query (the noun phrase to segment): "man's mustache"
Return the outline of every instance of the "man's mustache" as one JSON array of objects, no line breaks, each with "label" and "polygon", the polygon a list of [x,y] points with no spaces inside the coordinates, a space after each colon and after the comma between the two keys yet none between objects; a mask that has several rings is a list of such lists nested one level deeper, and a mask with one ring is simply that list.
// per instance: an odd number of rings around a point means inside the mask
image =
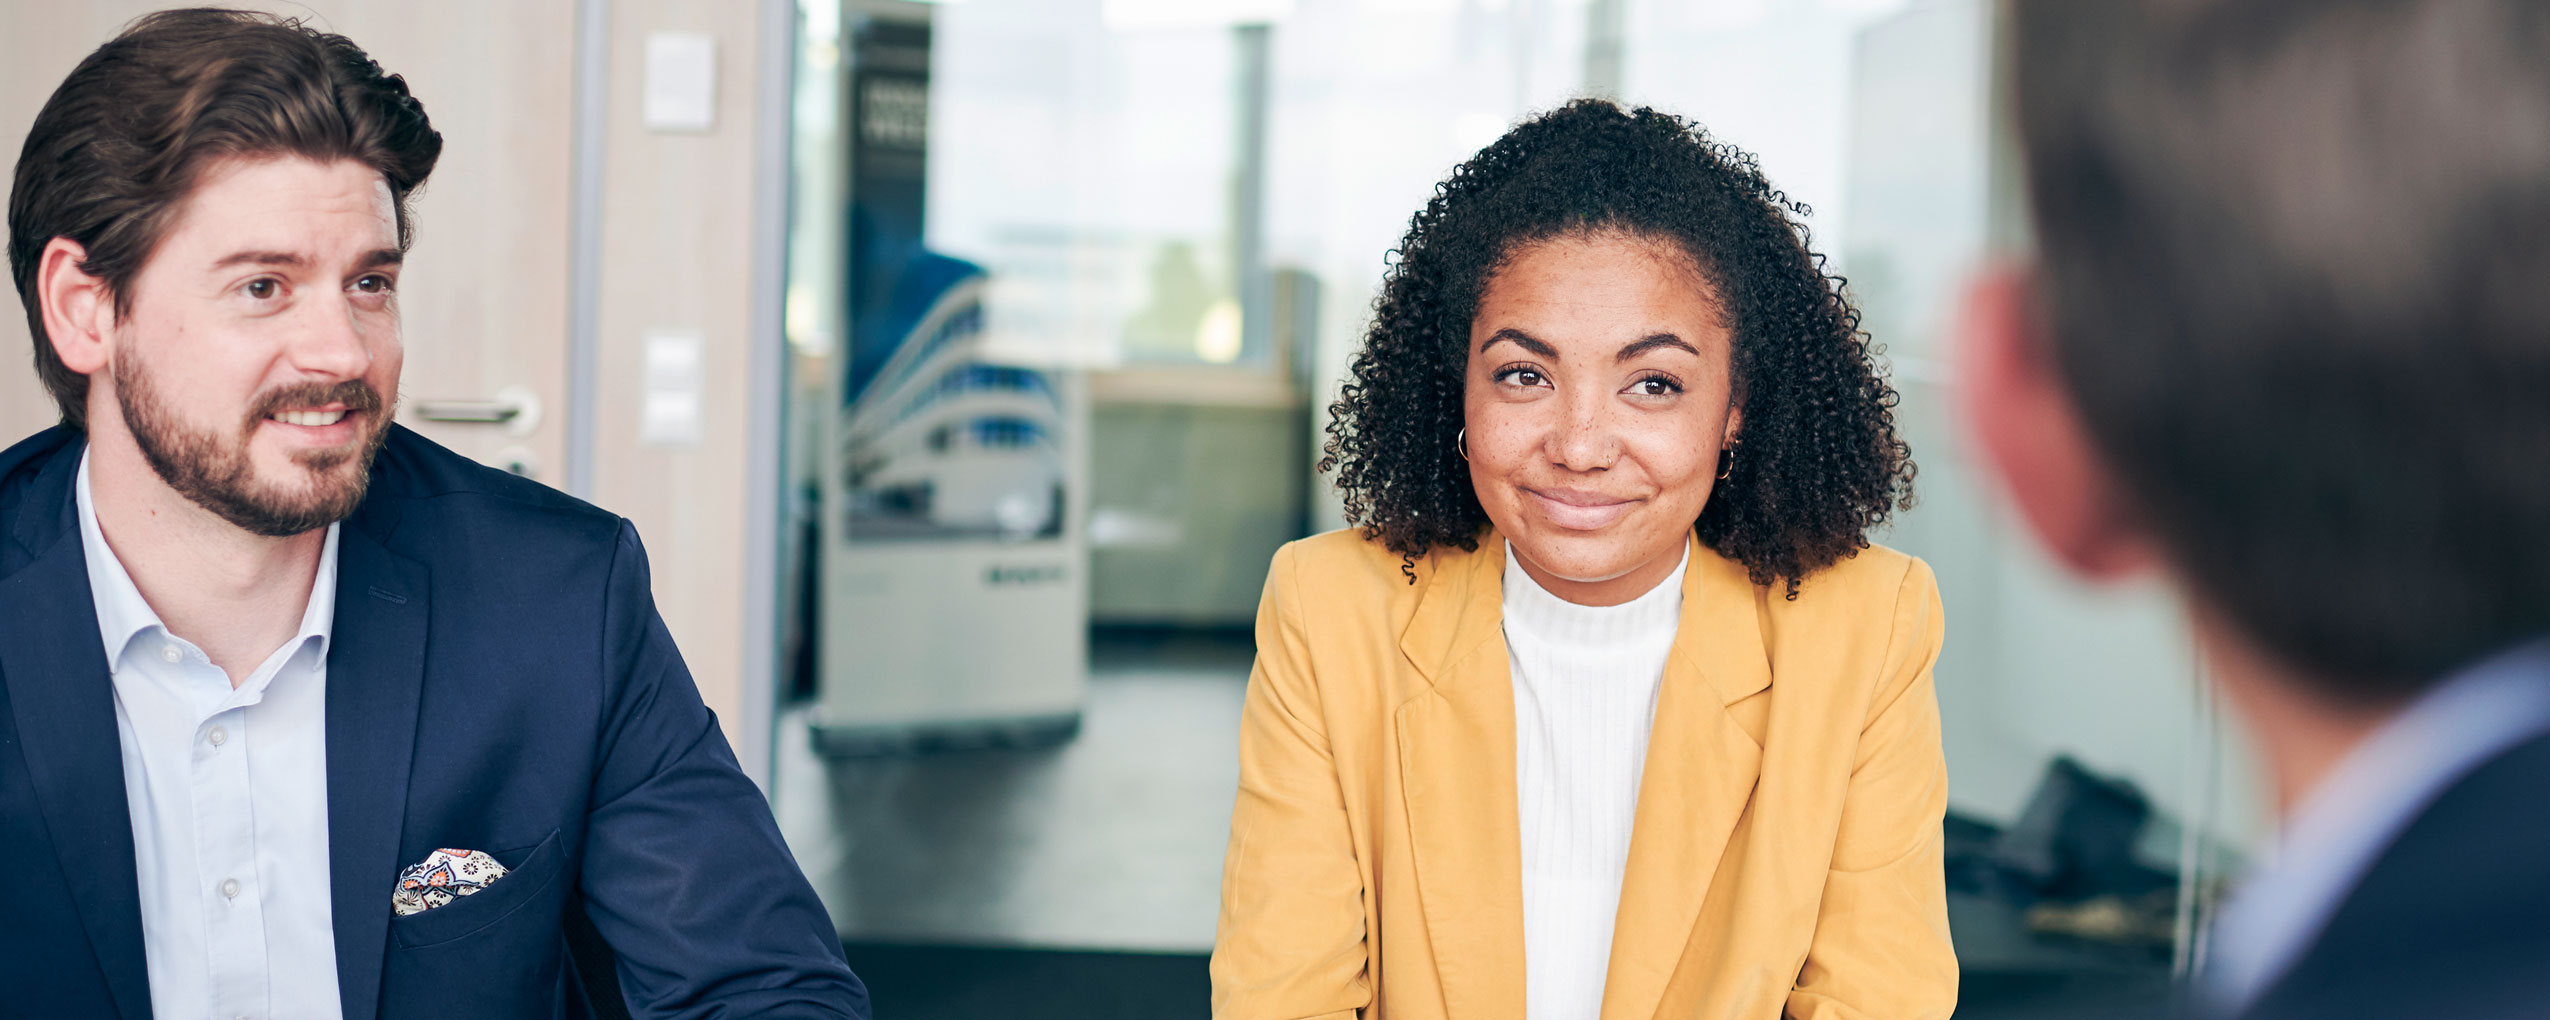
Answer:
[{"label": "man's mustache", "polygon": [[250,428],[275,413],[287,409],[316,407],[331,404],[343,404],[349,412],[376,412],[382,408],[384,400],[377,390],[367,382],[358,378],[331,384],[317,383],[296,384],[268,391],[253,404],[247,423]]}]

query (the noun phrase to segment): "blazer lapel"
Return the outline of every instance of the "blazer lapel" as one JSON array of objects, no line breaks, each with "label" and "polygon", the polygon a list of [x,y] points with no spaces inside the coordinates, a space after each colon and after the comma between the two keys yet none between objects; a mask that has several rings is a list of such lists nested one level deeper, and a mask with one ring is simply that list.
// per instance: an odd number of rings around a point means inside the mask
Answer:
[{"label": "blazer lapel", "polygon": [[56,459],[36,481],[12,536],[34,558],[0,581],[0,676],[4,676],[16,731],[57,860],[81,915],[89,942],[103,969],[116,1007],[127,1019],[150,1016],[150,1000],[132,833],[109,670],[101,642],[69,485],[78,460],[74,453]]},{"label": "blazer lapel", "polygon": [[399,853],[419,710],[429,612],[427,571],[421,564],[393,553],[359,523],[359,516],[340,529],[337,606],[328,659],[325,722],[331,899],[336,955],[344,1020],[373,1020],[377,1016],[394,881],[403,865]]},{"label": "blazer lapel", "polygon": [[1511,672],[1501,628],[1502,542],[1490,533],[1475,554],[1438,555],[1415,614],[1402,637],[1402,650],[1434,688],[1399,708],[1395,720],[1419,896],[1449,1015],[1470,1020],[1522,1020],[1524,1010],[1521,870]]},{"label": "blazer lapel", "polygon": [[1760,771],[1761,748],[1726,708],[1771,686],[1771,676],[1757,617],[1759,592],[1741,567],[1694,541],[1685,573],[1681,619],[1662,682],[1641,783],[1601,1013],[1608,1020],[1643,1020],[1653,1015],[1683,955],[1733,830],[1749,803]]}]

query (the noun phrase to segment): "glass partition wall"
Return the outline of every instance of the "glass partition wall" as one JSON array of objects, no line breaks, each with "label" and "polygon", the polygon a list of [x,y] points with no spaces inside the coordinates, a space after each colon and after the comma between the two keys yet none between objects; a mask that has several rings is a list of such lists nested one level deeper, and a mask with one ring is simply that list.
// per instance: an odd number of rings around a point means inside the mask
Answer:
[{"label": "glass partition wall", "polygon": [[1807,206],[1816,249],[1832,257],[1888,359],[1922,502],[1876,539],[1928,559],[1939,576],[1951,626],[1937,673],[1951,776],[1952,919],[1977,1005],[1997,987],[2089,980],[2145,990],[2194,959],[2213,877],[2256,839],[2258,811],[2240,752],[2217,734],[2179,618],[2157,592],[2082,590],[2050,569],[2000,515],[1956,435],[1945,351],[1963,278],[1982,260],[2026,243],[2007,135],[1995,117],[1994,6],[1986,0],[1721,0],[1693,5],[1574,0],[800,0],[790,216],[782,666],[774,797],[788,836],[858,955],[939,945],[1145,951],[1199,964],[1210,947],[1255,603],[1278,544],[1343,525],[1336,495],[1312,470],[1329,402],[1359,341],[1391,249],[1444,173],[1521,118],[1586,93],[1670,109],[1759,156],[1768,177]]}]

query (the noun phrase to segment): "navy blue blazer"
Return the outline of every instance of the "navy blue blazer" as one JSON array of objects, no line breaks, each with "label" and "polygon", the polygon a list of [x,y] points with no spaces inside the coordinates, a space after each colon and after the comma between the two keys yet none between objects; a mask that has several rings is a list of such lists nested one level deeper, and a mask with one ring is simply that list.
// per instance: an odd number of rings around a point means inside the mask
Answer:
[{"label": "navy blue blazer", "polygon": [[2541,734],[2487,761],[2449,787],[2378,854],[2364,877],[2342,897],[2315,942],[2247,1008],[2230,1017],[2188,995],[2165,1009],[2082,1006],[2062,1014],[2072,1020],[2391,1020],[2434,1017],[2455,1020],[2538,1020],[2550,1011],[2550,856],[2550,811],[2543,810],[2543,791],[2550,791],[2550,736]]},{"label": "navy blue blazer", "polygon": [[[561,932],[580,913],[617,954],[618,985],[639,1017],[866,1018],[867,992],[848,968],[831,922],[783,843],[765,799],[740,769],[653,606],[646,559],[628,522],[534,483],[477,464],[393,426],[361,507],[343,524],[324,713],[331,894],[336,958],[345,1020],[556,1016],[578,999]],[[0,883],[0,1016],[143,1019],[151,1015],[133,845],[107,664],[97,628],[72,493],[83,435],[56,427],[0,453],[0,836],[8,874]],[[441,846],[489,851],[510,873],[486,891],[416,915],[392,916],[391,893],[400,870]]]},{"label": "navy blue blazer", "polygon": [[2483,764],[2446,790],[2376,859],[2365,876],[2336,907],[2320,937],[2243,1017],[2247,1020],[2332,1020],[2336,1018],[2452,1017],[2456,1020],[2504,1020],[2550,1016],[2550,806],[2550,734],[2518,745]]}]

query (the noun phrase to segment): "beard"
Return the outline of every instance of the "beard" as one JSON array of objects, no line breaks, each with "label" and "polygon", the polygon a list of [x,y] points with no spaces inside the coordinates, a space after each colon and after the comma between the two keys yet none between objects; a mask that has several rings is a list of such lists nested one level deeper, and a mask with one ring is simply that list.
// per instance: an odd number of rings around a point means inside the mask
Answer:
[{"label": "beard", "polygon": [[[237,527],[259,536],[280,538],[304,533],[344,520],[361,504],[368,486],[370,466],[388,434],[384,398],[364,380],[284,386],[261,394],[235,436],[192,428],[178,419],[162,398],[151,373],[129,349],[111,368],[123,419],[148,464],[164,482],[192,502]],[[367,432],[360,441],[344,448],[296,453],[291,458],[307,479],[270,479],[258,477],[249,444],[265,418],[281,409],[342,403],[350,414],[360,412]]]}]

